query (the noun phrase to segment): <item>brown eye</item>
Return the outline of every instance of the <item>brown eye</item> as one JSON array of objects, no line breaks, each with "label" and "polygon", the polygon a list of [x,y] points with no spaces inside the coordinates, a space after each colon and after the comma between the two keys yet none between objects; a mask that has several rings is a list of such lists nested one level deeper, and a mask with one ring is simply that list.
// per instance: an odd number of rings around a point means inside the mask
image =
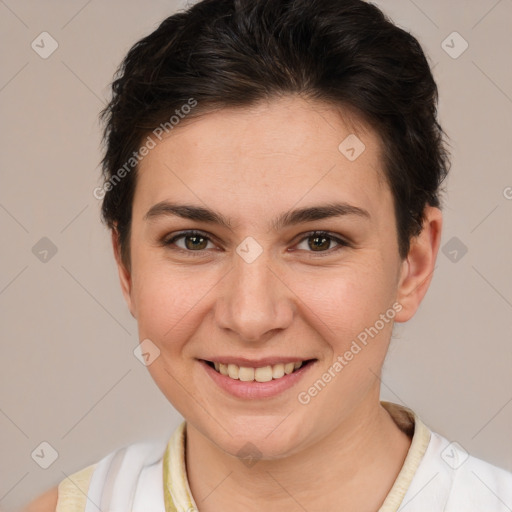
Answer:
[{"label": "brown eye", "polygon": [[[208,243],[212,241],[208,237],[201,233],[193,231],[183,232],[179,234],[164,242],[164,245],[169,246],[175,245],[180,249],[184,251],[191,252],[200,252],[207,248]],[[175,242],[181,241],[183,239],[183,246]]]},{"label": "brown eye", "polygon": [[198,249],[205,249],[207,244],[207,240],[206,238],[199,235],[187,235],[183,237],[185,241],[185,245],[187,249],[193,250]]},{"label": "brown eye", "polygon": [[309,247],[313,250],[315,251],[320,250],[329,249],[330,244],[331,240],[329,237],[321,236],[316,236],[312,237],[308,237],[308,239],[312,243],[308,243]]},{"label": "brown eye", "polygon": [[[349,244],[340,238],[336,237],[325,232],[312,232],[303,238],[297,247],[298,249],[301,243],[307,243],[307,248],[302,247],[308,252],[323,253],[331,253],[341,248],[349,246]],[[337,246],[331,249],[333,241]]]}]

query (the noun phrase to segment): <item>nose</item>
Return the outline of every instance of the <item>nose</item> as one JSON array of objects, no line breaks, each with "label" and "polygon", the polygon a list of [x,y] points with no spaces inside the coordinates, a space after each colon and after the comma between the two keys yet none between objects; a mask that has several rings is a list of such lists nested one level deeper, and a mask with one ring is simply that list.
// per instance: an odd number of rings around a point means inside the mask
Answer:
[{"label": "nose", "polygon": [[222,329],[230,331],[243,341],[250,342],[258,342],[265,341],[279,331],[288,328],[292,321],[295,309],[293,305],[293,294],[283,281],[283,277],[279,275],[278,267],[271,262],[263,254],[254,261],[249,264],[241,258],[236,257],[231,271],[224,282],[221,294],[216,302],[215,313],[216,324]]}]

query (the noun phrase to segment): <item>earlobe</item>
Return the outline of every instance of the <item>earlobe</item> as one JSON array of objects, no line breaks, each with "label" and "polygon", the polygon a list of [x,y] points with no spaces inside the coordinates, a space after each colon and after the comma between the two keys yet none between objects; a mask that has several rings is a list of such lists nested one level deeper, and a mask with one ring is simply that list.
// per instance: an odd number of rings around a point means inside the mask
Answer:
[{"label": "earlobe", "polygon": [[442,231],[442,213],[439,208],[429,206],[425,207],[425,216],[422,232],[411,240],[409,253],[406,260],[402,263],[397,295],[397,301],[402,305],[402,309],[395,317],[395,322],[405,322],[414,316],[430,285],[440,244]]},{"label": "earlobe", "polygon": [[119,237],[119,233],[115,227],[111,232],[113,250],[117,266],[122,292],[131,314],[135,318],[134,306],[131,295],[132,288],[131,273],[126,267],[122,259],[120,242]]}]

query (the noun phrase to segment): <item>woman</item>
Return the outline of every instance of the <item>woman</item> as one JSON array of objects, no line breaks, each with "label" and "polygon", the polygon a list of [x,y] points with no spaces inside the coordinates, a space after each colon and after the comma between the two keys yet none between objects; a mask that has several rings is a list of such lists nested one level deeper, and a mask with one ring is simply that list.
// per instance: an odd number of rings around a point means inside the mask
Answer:
[{"label": "woman", "polygon": [[104,186],[94,192],[103,202],[102,215],[110,229],[123,294],[138,326],[142,357],[158,387],[185,419],[166,445],[139,443],[124,447],[66,479],[32,506],[29,510],[94,511],[340,510],[377,511],[504,511],[512,508],[512,474],[473,457],[426,426],[412,410],[379,400],[381,371],[395,322],[406,322],[415,314],[430,285],[441,237],[440,188],[450,165],[436,114],[437,88],[417,39],[390,22],[376,7],[360,0],[205,0],[171,17],[129,51],[113,84],[113,98],[103,113],[105,127]]}]

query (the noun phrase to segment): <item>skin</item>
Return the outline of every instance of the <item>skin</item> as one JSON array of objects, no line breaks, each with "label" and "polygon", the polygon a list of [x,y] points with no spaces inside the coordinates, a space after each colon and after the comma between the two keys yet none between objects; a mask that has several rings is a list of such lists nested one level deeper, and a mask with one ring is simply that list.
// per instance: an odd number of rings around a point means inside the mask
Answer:
[{"label": "skin", "polygon": [[[390,322],[306,405],[299,403],[297,394],[308,389],[349,348],[353,340],[396,303],[402,305],[394,320],[403,323],[414,315],[430,284],[441,237],[442,215],[438,208],[427,207],[422,233],[412,240],[408,258],[400,260],[392,196],[381,169],[380,138],[358,118],[319,102],[291,96],[260,103],[250,109],[223,109],[179,125],[141,161],[133,206],[130,268],[122,262],[115,231],[112,238],[123,293],[133,316],[137,319],[140,341],[149,338],[161,352],[148,369],[160,390],[187,421],[186,467],[191,491],[201,512],[229,509],[233,506],[250,511],[378,510],[398,475],[411,443],[379,402],[381,370],[394,325]],[[255,400],[234,398],[215,385],[198,359],[218,360],[221,355],[242,356],[253,359],[268,356],[289,356],[289,360],[318,359],[298,384],[275,397]],[[368,210],[370,218],[348,215],[271,230],[270,221],[291,209],[341,201]],[[145,214],[152,206],[164,200],[201,206],[215,210],[231,220],[231,228],[167,215],[145,220]],[[354,132],[366,146],[365,151],[352,163],[338,149],[339,143]],[[308,234],[314,230],[323,230],[348,241],[350,246],[339,248],[335,240],[315,252]],[[210,239],[197,249],[183,237],[167,247],[161,241],[190,228],[202,231]],[[264,251],[254,262],[246,263],[235,250],[247,236],[255,239]],[[254,466],[247,467],[236,454],[250,442],[262,455]]]},{"label": "skin", "polygon": [[56,509],[58,497],[58,487],[56,486],[38,497],[25,507],[21,512],[54,512]]}]

